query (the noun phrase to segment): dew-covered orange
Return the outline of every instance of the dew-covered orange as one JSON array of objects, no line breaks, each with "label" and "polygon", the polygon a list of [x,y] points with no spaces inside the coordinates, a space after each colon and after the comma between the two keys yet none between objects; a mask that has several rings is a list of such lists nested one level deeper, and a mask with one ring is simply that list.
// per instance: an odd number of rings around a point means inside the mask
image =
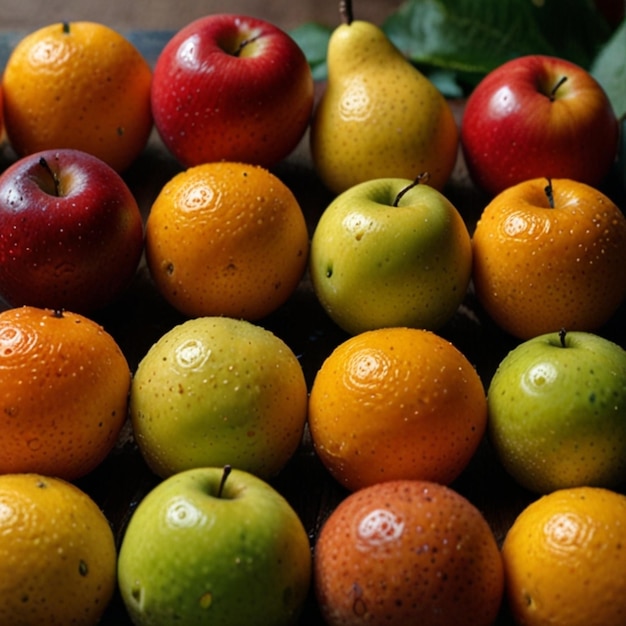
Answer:
[{"label": "dew-covered orange", "polygon": [[119,32],[105,25],[87,21],[50,24],[28,34],[16,45],[7,61],[3,76],[5,127],[11,145],[20,156],[48,149],[73,148],[93,154],[120,172],[127,169],[145,147],[153,126],[150,102],[151,68],[135,46]]},{"label": "dew-covered orange", "polygon": [[397,479],[420,479],[449,484],[463,471],[473,456],[485,432],[487,416],[486,394],[481,380],[472,364],[452,343],[431,331],[398,327],[372,330],[355,335],[342,343],[328,356],[315,376],[309,397],[309,426],[316,453],[330,472],[344,487],[353,490],[386,480]]},{"label": "dew-covered orange", "polygon": [[169,303],[189,317],[223,315],[255,321],[271,313],[286,301],[298,285],[306,267],[309,245],[307,225],[299,204],[291,190],[276,176],[260,166],[229,162],[212,162],[193,167],[177,174],[164,186],[152,206],[146,223],[146,257],[151,274],[158,289]]},{"label": "dew-covered orange", "polygon": [[116,582],[116,546],[109,522],[95,502],[89,495],[74,485],[61,479],[28,473],[20,474],[5,474],[0,476],[0,624],[14,626],[96,626],[114,594]]},{"label": "dew-covered orange", "polygon": [[581,182],[565,179],[555,179],[548,185],[547,179],[533,179],[511,187],[497,195],[485,208],[477,224],[472,238],[473,260],[473,281],[478,299],[491,318],[503,329],[514,336],[525,339],[561,329],[591,331],[597,330],[609,320],[626,298],[626,273],[623,268],[626,245],[626,218],[618,206],[602,192]]},{"label": "dew-covered orange", "polygon": [[86,475],[102,462],[114,446],[126,418],[131,375],[127,361],[115,339],[101,326],[92,320],[76,313],[25,306],[6,310],[0,313],[0,473],[35,472],[73,480]]},{"label": "dew-covered orange", "polygon": [[527,626],[623,626],[626,622],[626,515],[626,495],[600,487],[576,487],[554,491],[530,503],[519,515],[506,535],[502,548],[505,569],[507,601],[517,624]]},{"label": "dew-covered orange", "polygon": [[314,557],[314,582],[316,595],[325,623],[331,626],[409,626],[489,626],[494,623],[502,601],[504,582],[502,558],[491,529],[479,510],[463,496],[449,487],[425,481],[390,481],[365,488],[351,494],[339,504],[326,520],[315,544]]}]

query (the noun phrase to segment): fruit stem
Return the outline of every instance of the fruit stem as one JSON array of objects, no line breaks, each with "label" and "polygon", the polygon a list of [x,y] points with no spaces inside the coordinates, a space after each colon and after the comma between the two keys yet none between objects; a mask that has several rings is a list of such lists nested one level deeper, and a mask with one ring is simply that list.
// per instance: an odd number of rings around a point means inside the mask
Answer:
[{"label": "fruit stem", "polygon": [[48,162],[43,156],[39,160],[39,165],[47,171],[50,175],[52,179],[54,186],[54,193],[58,198],[60,195],[60,182],[56,173],[53,171]]},{"label": "fruit stem", "polygon": [[70,32],[70,26],[69,22],[63,22],[62,25],[62,32],[65,34],[69,34]]},{"label": "fruit stem", "polygon": [[564,349],[566,346],[566,339],[567,331],[563,328],[562,327],[559,331],[559,337],[561,345]]},{"label": "fruit stem", "polygon": [[416,186],[420,184],[426,184],[429,179],[429,172],[423,172],[417,176],[413,182],[401,190],[397,195],[392,206],[397,207],[402,197],[410,190]]},{"label": "fruit stem", "polygon": [[550,178],[549,179],[548,177],[547,182],[548,183],[544,189],[547,198],[549,203],[550,208],[554,209],[555,206],[554,201],[552,182]]},{"label": "fruit stem", "polygon": [[246,46],[251,43],[257,40],[260,36],[260,34],[258,34],[254,36],[253,37],[242,40],[237,48],[233,53],[233,56],[238,57],[242,54],[241,53]]},{"label": "fruit stem", "polygon": [[567,81],[568,77],[566,76],[562,76],[557,82],[552,89],[549,96],[550,100],[550,101],[554,101],[556,98],[556,93],[561,86]]},{"label": "fruit stem", "polygon": [[351,0],[339,0],[339,11],[341,22],[349,26],[353,21],[353,13],[352,4]]},{"label": "fruit stem", "polygon": [[231,472],[232,468],[230,465],[225,465],[223,469],[223,473],[222,476],[218,490],[217,497],[220,498],[222,497],[223,490],[227,479]]}]

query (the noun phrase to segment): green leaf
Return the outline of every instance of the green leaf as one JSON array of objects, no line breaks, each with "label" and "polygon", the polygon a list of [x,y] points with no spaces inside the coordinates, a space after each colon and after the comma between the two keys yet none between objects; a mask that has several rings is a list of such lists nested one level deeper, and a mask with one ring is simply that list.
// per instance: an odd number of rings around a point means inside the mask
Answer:
[{"label": "green leaf", "polygon": [[290,31],[290,35],[302,49],[309,63],[315,80],[325,80],[327,73],[326,60],[328,44],[332,29],[317,23],[306,23]]},{"label": "green leaf", "polygon": [[617,29],[609,41],[597,56],[591,66],[591,73],[605,89],[610,99],[617,117],[626,117],[626,20]]},{"label": "green leaf", "polygon": [[610,33],[608,26],[600,16],[590,0],[483,0],[408,0],[384,22],[383,28],[392,41],[417,65],[437,67],[464,73],[484,74],[511,58],[527,54],[547,54],[564,57],[587,68]]}]

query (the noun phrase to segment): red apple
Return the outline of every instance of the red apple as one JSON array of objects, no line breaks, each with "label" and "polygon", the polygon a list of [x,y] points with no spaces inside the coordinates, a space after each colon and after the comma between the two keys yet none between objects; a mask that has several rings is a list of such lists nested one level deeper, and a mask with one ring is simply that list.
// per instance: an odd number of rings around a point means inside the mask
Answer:
[{"label": "red apple", "polygon": [[506,188],[531,178],[569,178],[597,187],[607,175],[616,157],[619,130],[618,121],[608,97],[601,86],[585,69],[563,59],[541,55],[528,55],[505,63],[488,74],[476,87],[468,99],[462,120],[461,139],[463,152],[472,181],[493,196]]},{"label": "red apple", "polygon": [[310,68],[303,52],[290,36],[277,27],[261,19],[231,14],[212,14],[192,22],[178,32],[164,47],[154,67],[152,90],[152,105],[155,125],[165,145],[180,162],[187,167],[205,162],[224,160],[251,163],[269,167],[286,157],[297,145],[308,127],[313,107],[314,85]]},{"label": "red apple", "polygon": [[99,309],[113,301],[129,283],[137,268],[143,248],[143,229],[142,218],[135,198],[119,174],[99,158],[75,149],[44,150],[27,156],[15,162],[0,175],[0,295],[11,306],[28,305],[72,311],[85,314]]}]

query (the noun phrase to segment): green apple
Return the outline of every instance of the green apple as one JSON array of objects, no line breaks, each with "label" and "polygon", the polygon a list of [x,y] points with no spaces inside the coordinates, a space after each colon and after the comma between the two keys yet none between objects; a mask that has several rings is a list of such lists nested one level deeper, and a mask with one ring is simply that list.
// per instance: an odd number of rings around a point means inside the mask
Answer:
[{"label": "green apple", "polygon": [[308,536],[298,516],[288,502],[268,483],[246,472],[213,467],[188,470],[164,480],[149,492],[134,511],[123,537],[118,558],[118,583],[123,601],[135,626],[193,626],[203,624],[215,626],[286,626],[295,623],[308,594],[311,579],[312,559]]},{"label": "green apple", "polygon": [[230,465],[267,479],[278,473],[292,456],[300,444],[305,426],[308,400],[305,376],[296,356],[282,340],[267,329],[247,321],[224,317],[201,317],[188,320],[172,328],[157,340],[140,362],[134,375],[130,393],[130,416],[136,442],[149,467],[162,478],[193,467]]},{"label": "green apple", "polygon": [[560,488],[587,486],[615,487],[626,480],[626,350],[608,339],[592,333],[563,331],[536,336],[516,346],[501,361],[488,387],[489,437],[504,467],[519,484],[536,493],[547,493]]},{"label": "green apple", "polygon": [[321,216],[312,237],[310,260],[310,275],[317,298],[333,321],[349,333],[354,334],[383,327],[404,326],[436,330],[450,320],[465,297],[471,274],[472,257],[470,236],[460,213],[443,194],[427,184],[400,178],[381,178],[360,183],[343,192],[331,202]]}]

